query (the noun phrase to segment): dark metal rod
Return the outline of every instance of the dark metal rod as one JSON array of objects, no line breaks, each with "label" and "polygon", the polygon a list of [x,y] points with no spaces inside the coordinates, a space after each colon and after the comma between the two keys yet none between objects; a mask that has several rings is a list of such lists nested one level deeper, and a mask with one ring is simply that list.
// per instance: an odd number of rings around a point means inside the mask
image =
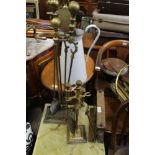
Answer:
[{"label": "dark metal rod", "polygon": [[69,72],[68,83],[70,82],[71,72],[73,64],[74,56],[78,49],[77,45],[78,43],[73,42],[73,44],[75,48],[75,50],[73,52],[71,49],[72,57],[71,55],[71,60]]},{"label": "dark metal rod", "polygon": [[64,42],[65,48],[65,59],[64,72],[64,88],[66,85],[66,76],[67,62],[67,56],[68,48],[70,48],[66,45],[66,41]]},{"label": "dark metal rod", "polygon": [[67,63],[67,53],[65,53],[65,70],[63,71],[65,71],[64,75],[65,73],[64,78],[64,88],[66,85],[66,69],[67,65],[66,67]]},{"label": "dark metal rod", "polygon": [[70,67],[69,71],[68,82],[69,83],[70,82],[71,72],[73,63],[74,55],[75,54],[72,54]]},{"label": "dark metal rod", "polygon": [[78,127],[78,122],[79,110],[77,108],[75,111],[75,119],[76,123],[74,124],[76,124],[76,128],[75,129],[79,128]]}]

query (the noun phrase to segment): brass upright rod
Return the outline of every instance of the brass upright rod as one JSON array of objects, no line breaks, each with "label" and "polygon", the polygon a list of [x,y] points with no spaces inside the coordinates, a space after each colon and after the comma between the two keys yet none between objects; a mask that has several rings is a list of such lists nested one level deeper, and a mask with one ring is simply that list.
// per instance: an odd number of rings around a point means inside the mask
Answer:
[{"label": "brass upright rod", "polygon": [[60,80],[59,71],[59,67],[58,56],[59,58],[58,53],[58,49],[59,51],[58,46],[59,46],[58,43],[58,38],[55,38],[56,46],[56,52],[55,50],[56,54],[55,65],[56,65],[55,70],[56,68],[56,75],[57,79],[56,82],[57,80],[58,90],[57,88],[58,92],[58,99],[61,103],[61,96],[60,92],[61,94],[60,89]]},{"label": "brass upright rod", "polygon": [[56,61],[55,62],[56,58],[56,43],[54,46],[54,87],[53,98],[55,98],[56,90],[55,91],[56,83],[55,77],[56,73],[56,63],[55,65]]},{"label": "brass upright rod", "polygon": [[64,41],[65,49],[65,59],[64,72],[64,87],[66,87],[66,76],[67,62],[67,56],[68,48],[70,48],[66,45],[66,41]]},{"label": "brass upright rod", "polygon": [[[61,72],[60,58],[59,53],[59,47],[58,49],[58,53],[57,57],[58,61],[58,77],[59,75],[58,79],[58,83],[60,92],[59,91],[60,95],[60,101],[62,104],[63,100],[63,96],[62,89],[62,85]],[[59,44],[59,42],[57,43]],[[59,46],[60,45],[58,45],[58,46]]]}]

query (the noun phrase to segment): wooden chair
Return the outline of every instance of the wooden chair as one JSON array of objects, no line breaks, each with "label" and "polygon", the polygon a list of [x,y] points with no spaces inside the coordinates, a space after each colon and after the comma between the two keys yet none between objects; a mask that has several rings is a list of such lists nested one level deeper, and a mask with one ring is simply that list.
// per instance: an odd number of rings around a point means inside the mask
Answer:
[{"label": "wooden chair", "polygon": [[[128,144],[128,137],[129,133],[128,126],[128,114],[129,110],[127,101],[123,103],[120,102],[117,98],[113,97],[108,97],[104,95],[103,91],[99,90],[97,90],[97,107],[100,108],[100,112],[97,112],[97,137],[99,133],[100,134],[99,136],[101,137],[98,137],[104,141],[100,141],[103,142],[104,142],[106,153],[106,155],[112,155],[108,153],[109,151],[113,153],[118,148],[115,146],[121,146],[123,141],[125,145],[126,144]],[[116,142],[117,140],[117,144]]]},{"label": "wooden chair", "polygon": [[[116,94],[114,94],[111,90],[111,83],[116,77],[112,76],[108,76],[103,72],[102,67],[102,59],[109,58],[118,58],[124,61],[125,61],[127,65],[129,62],[129,42],[126,40],[113,40],[103,44],[103,45],[100,49],[97,56],[96,64],[95,69],[96,73],[95,86],[97,93],[97,107],[101,107],[101,112],[97,114],[97,129],[102,130],[104,137],[104,142],[106,150],[106,154],[108,154],[110,148],[113,148],[115,139],[117,137],[119,137],[124,134],[128,135],[127,134],[129,133],[122,133],[122,131],[124,124],[124,120],[128,120],[128,111],[124,110],[124,105],[123,101],[120,101]],[[108,79],[112,78],[112,80]]]},{"label": "wooden chair", "polygon": [[125,40],[113,40],[111,41],[110,41],[104,44],[103,45],[100,49],[97,56],[96,64],[95,69],[96,71],[100,71],[102,62],[103,57],[104,58],[108,58],[110,57],[115,58],[113,57],[118,58],[124,61],[128,64],[129,62],[129,41]]},{"label": "wooden chair", "polygon": [[[129,145],[128,141],[129,127],[129,101],[124,101],[126,102],[122,103],[116,111],[113,118],[112,123],[112,129],[111,140],[111,144],[108,151],[108,155],[128,155],[129,153],[129,149],[128,145]],[[124,118],[122,129],[119,135],[119,139],[117,140],[118,136],[117,138],[117,129],[119,120],[121,116],[125,111],[126,114]]]}]

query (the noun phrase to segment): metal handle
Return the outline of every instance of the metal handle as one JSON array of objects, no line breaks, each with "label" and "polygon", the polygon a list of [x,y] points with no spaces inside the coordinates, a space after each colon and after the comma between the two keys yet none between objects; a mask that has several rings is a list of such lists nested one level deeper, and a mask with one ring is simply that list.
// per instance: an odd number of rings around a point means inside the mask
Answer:
[{"label": "metal handle", "polygon": [[84,35],[85,35],[87,31],[91,28],[95,28],[97,30],[97,34],[95,38],[88,51],[86,57],[86,61],[88,61],[88,58],[91,51],[97,41],[99,37],[101,32],[100,31],[100,30],[96,25],[92,24],[90,25],[89,25],[85,28],[85,32]]},{"label": "metal handle", "polygon": [[123,70],[124,72],[124,68],[125,70],[128,66],[129,68],[129,65],[125,65],[125,66],[121,68],[116,77],[115,84],[115,88],[118,95],[119,93],[120,97],[121,95],[118,89],[118,81],[120,76],[122,72]]}]

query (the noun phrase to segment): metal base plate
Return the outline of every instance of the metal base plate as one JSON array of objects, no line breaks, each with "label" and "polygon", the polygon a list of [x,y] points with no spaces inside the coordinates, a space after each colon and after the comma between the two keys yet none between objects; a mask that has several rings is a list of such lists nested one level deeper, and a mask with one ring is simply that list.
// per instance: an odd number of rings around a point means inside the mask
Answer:
[{"label": "metal base plate", "polygon": [[67,129],[67,143],[70,144],[82,143],[86,143],[87,141],[86,137],[85,126],[83,125],[78,125],[78,127],[75,133],[75,135],[74,135],[70,132],[68,126]]},{"label": "metal base plate", "polygon": [[51,115],[50,110],[50,104],[47,108],[46,115],[45,113],[44,123],[60,123],[65,124],[66,122],[66,117],[65,119],[66,113],[66,108],[62,107],[61,108],[60,110],[55,113],[57,114]]}]

